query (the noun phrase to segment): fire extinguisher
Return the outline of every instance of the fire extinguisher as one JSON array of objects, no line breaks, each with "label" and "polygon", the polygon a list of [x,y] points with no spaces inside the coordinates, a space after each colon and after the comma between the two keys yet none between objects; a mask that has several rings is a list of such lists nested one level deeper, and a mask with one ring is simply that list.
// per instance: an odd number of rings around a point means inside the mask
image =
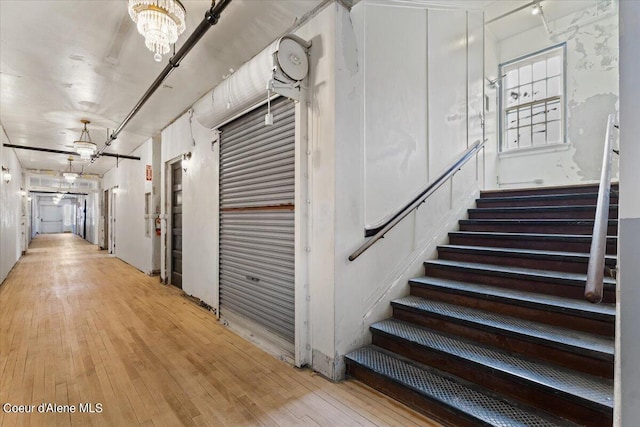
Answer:
[{"label": "fire extinguisher", "polygon": [[161,221],[160,217],[157,217],[155,220],[155,232],[157,236],[161,236]]}]

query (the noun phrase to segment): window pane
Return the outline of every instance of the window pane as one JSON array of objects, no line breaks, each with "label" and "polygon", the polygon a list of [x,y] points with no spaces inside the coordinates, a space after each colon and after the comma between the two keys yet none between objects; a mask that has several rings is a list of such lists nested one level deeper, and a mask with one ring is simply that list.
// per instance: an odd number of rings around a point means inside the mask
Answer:
[{"label": "window pane", "polygon": [[533,145],[540,145],[545,144],[546,140],[546,127],[544,123],[540,124],[538,124],[533,126]]},{"label": "window pane", "polygon": [[519,73],[520,85],[526,84],[527,83],[531,83],[532,79],[532,67],[531,65],[527,65],[525,66],[524,66],[519,69]]},{"label": "window pane", "polygon": [[514,128],[516,128],[518,124],[517,117],[517,111],[513,110],[508,112],[507,111],[506,122],[505,124],[507,129]]},{"label": "window pane", "polygon": [[530,107],[526,107],[518,110],[519,116],[519,126],[523,126],[532,124],[531,123],[531,109]]},{"label": "window pane", "polygon": [[512,130],[508,130],[507,133],[507,139],[506,143],[507,149],[513,149],[518,147],[518,132],[517,128]]},{"label": "window pane", "polygon": [[519,85],[518,76],[518,70],[516,69],[514,70],[508,71],[506,74],[506,84],[505,86],[507,89],[516,87]]},{"label": "window pane", "polygon": [[532,107],[532,121],[534,124],[537,123],[543,123],[545,120],[546,116],[545,105],[543,104],[539,104]]},{"label": "window pane", "polygon": [[506,90],[506,94],[505,95],[507,107],[518,105],[520,96],[519,92],[519,88],[513,88],[515,89],[510,89]]},{"label": "window pane", "polygon": [[533,84],[533,100],[539,100],[547,98],[546,93],[546,82],[547,81],[543,80]]},{"label": "window pane", "polygon": [[548,131],[547,139],[547,143],[557,143],[561,142],[561,121],[555,121],[547,124],[547,133]]},{"label": "window pane", "polygon": [[519,148],[531,146],[531,126],[524,126],[519,129]]},{"label": "window pane", "polygon": [[560,102],[558,101],[552,101],[554,102],[549,102],[547,105],[547,120],[549,121],[556,120],[560,120],[561,116],[560,106]]},{"label": "window pane", "polygon": [[547,61],[547,75],[549,76],[553,76],[560,75],[562,71],[562,68],[561,59],[558,55],[554,57],[550,58]]},{"label": "window pane", "polygon": [[521,86],[520,89],[520,98],[519,103],[521,104],[530,102],[532,99],[532,84],[526,84],[528,85]]},{"label": "window pane", "polygon": [[546,63],[545,59],[537,62],[536,61],[533,65],[533,79],[534,81],[541,80],[546,78]]},{"label": "window pane", "polygon": [[547,92],[549,97],[561,95],[562,87],[561,76],[551,77],[547,82]]}]

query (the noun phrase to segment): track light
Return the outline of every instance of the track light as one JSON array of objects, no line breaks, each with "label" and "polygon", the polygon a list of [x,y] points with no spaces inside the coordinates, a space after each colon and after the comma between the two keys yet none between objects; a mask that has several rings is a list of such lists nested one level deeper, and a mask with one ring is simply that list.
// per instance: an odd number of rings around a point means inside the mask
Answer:
[{"label": "track light", "polygon": [[531,11],[532,15],[538,15],[540,13],[541,9],[541,7],[537,4],[535,5],[534,5]]}]

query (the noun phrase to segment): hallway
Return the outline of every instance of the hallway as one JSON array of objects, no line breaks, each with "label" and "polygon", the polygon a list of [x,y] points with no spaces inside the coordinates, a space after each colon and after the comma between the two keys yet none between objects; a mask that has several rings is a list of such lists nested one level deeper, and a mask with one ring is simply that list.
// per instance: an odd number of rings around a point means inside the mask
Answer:
[{"label": "hallway", "polygon": [[[0,413],[0,425],[51,425],[162,426],[191,425],[206,426],[273,425],[368,426],[372,425],[421,426],[437,424],[363,385],[350,381],[334,384],[306,369],[300,370],[279,361],[220,326],[213,315],[182,296],[178,289],[166,286],[72,234],[39,235],[34,239],[27,254],[20,259],[0,289],[0,404],[36,405],[35,414]],[[43,402],[70,406],[76,413],[37,413],[37,405]],[[101,403],[102,413],[78,413],[80,403],[92,403],[95,412]]]}]

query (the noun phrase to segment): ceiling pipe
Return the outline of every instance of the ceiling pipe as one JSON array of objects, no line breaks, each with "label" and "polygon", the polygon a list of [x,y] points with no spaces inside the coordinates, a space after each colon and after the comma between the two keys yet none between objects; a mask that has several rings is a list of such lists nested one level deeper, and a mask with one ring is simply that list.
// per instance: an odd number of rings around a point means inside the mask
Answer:
[{"label": "ceiling pipe", "polygon": [[89,195],[88,193],[76,192],[57,191],[41,190],[30,190],[29,192],[36,195],[43,194],[59,194],[61,193],[65,195],[71,195],[69,196],[76,195],[81,195],[79,196],[85,195],[83,196]]},{"label": "ceiling pipe", "polygon": [[[25,146],[10,144],[3,144],[3,146],[9,148],[29,150],[34,151],[51,153],[68,155],[73,156],[80,156],[77,152],[52,149],[37,147]],[[109,157],[113,157],[121,159],[141,160],[141,158],[137,156],[124,155],[115,153],[103,153],[103,155]]]},{"label": "ceiling pipe", "polygon": [[485,25],[490,24],[496,21],[506,17],[522,10],[536,5],[540,3],[540,0],[535,0],[529,2],[509,11],[491,19],[487,21],[485,21]]},{"label": "ceiling pipe", "polygon": [[119,134],[159,87],[175,68],[179,66],[181,61],[199,41],[210,28],[218,23],[221,14],[232,0],[221,0],[217,5],[213,0],[210,9],[206,11],[203,19],[179,50],[169,60],[169,62],[118,127],[113,131],[104,144],[92,158],[91,163],[97,158],[103,155],[108,155],[104,152],[118,136]]}]

